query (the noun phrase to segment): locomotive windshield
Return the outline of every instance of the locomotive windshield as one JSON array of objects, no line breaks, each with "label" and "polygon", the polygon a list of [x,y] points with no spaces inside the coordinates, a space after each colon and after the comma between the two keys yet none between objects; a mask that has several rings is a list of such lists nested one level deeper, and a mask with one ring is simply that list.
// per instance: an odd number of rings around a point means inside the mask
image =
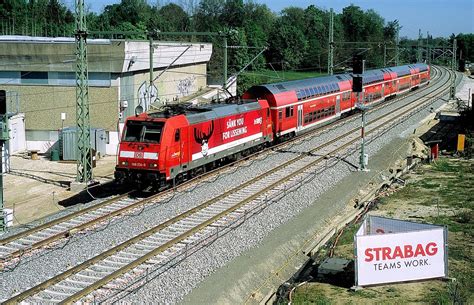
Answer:
[{"label": "locomotive windshield", "polygon": [[123,142],[133,142],[156,143],[160,143],[162,131],[164,124],[163,122],[151,122],[137,121],[129,120],[126,125],[125,132],[123,138]]}]

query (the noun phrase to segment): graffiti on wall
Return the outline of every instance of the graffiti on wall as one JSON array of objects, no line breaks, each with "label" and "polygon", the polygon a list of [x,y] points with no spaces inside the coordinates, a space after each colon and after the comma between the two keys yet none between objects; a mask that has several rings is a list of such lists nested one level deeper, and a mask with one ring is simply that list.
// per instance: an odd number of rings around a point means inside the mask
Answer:
[{"label": "graffiti on wall", "polygon": [[148,85],[146,81],[144,81],[140,86],[138,90],[138,106],[141,106],[145,112],[146,111],[149,110],[151,104],[157,101],[158,99],[158,91],[157,87],[153,84],[152,86]]},{"label": "graffiti on wall", "polygon": [[196,77],[194,76],[190,76],[188,77],[178,81],[177,85],[177,89],[178,95],[182,96],[186,96],[191,94],[192,92],[193,94],[193,88],[195,87]]}]

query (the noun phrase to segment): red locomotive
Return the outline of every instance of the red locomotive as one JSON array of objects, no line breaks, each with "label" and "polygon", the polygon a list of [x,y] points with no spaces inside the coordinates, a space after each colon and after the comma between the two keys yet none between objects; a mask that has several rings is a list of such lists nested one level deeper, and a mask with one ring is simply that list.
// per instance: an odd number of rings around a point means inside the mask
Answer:
[{"label": "red locomotive", "polygon": [[238,104],[213,104],[192,108],[181,109],[171,108],[164,112],[146,113],[127,119],[120,146],[118,162],[115,173],[116,181],[131,181],[136,184],[153,185],[159,187],[165,185],[169,180],[198,174],[222,162],[259,149],[263,146],[273,141],[273,137],[269,106],[266,100],[243,101]]},{"label": "red locomotive", "polygon": [[[337,119],[344,113],[354,109],[358,98],[352,91],[352,74],[343,74],[331,76],[256,86],[249,89],[236,104],[211,104],[194,107],[171,108],[163,112],[145,113],[127,119],[119,149],[118,163],[116,167],[115,175],[116,181],[158,187],[167,185],[170,180],[181,179],[197,175],[226,161],[236,159],[270,144],[274,141],[279,141],[329,121]],[[366,71],[363,75],[363,91],[359,101],[366,104],[373,103],[428,83],[430,78],[430,67],[424,63]]]}]

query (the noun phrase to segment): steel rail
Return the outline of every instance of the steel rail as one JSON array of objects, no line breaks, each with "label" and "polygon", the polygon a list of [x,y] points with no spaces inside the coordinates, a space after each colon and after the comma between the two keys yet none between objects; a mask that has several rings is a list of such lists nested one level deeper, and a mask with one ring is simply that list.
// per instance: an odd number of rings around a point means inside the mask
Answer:
[{"label": "steel rail", "polygon": [[[119,215],[124,215],[130,211],[141,207],[159,199],[180,188],[185,188],[192,185],[197,180],[202,180],[243,161],[268,152],[291,144],[299,140],[319,133],[327,129],[334,128],[341,125],[358,118],[358,115],[348,117],[314,129],[291,139],[291,141],[280,143],[264,150],[250,155],[242,159],[230,163],[223,167],[210,171],[203,175],[197,176],[174,188],[166,190],[148,198],[141,200],[109,213],[85,222],[39,241],[1,257],[2,262],[21,256],[31,251],[45,246],[61,239],[66,238],[87,228],[92,227],[111,218],[115,217]],[[120,196],[107,200],[103,202],[64,216],[57,219],[11,236],[0,241],[0,246],[4,246],[12,242],[39,232],[94,211],[123,199],[131,193],[132,191]],[[406,98],[419,93],[419,92],[413,91],[400,96],[392,100],[391,103],[396,103],[399,99]],[[388,105],[386,102],[384,103],[377,103],[376,107],[369,110],[368,113],[379,109]],[[437,78],[440,71],[436,68],[436,75],[432,77],[432,81]]]},{"label": "steel rail", "polygon": [[[276,187],[285,183],[326,159],[327,157],[348,147],[360,139],[356,138],[324,155],[317,158],[312,162],[289,174],[281,180],[276,181],[263,189],[251,195],[232,207],[216,215],[204,222],[151,251],[129,264],[124,266],[84,289],[72,295],[61,302],[61,304],[72,304],[115,279],[141,265],[158,254],[191,236],[231,213],[246,205],[246,204],[255,200]],[[280,169],[289,165],[302,158],[307,157],[301,155],[280,166],[265,173],[223,194],[204,203],[203,205],[208,206],[231,193],[234,193],[266,177]],[[329,145],[360,129],[356,128],[349,132],[311,150],[313,152]],[[424,103],[406,110],[401,113],[397,117],[401,116],[423,106]],[[393,121],[389,120],[367,132],[367,135]],[[190,215],[186,213],[187,215],[183,217],[179,215],[170,221],[176,222]],[[157,230],[151,229],[152,233],[145,232],[148,237],[163,228]],[[385,117],[394,114],[389,112]],[[404,108],[410,105],[406,105],[400,108]],[[371,122],[379,121],[379,117],[378,119]],[[127,243],[127,247],[131,245]],[[441,90],[446,92],[446,89]]]},{"label": "steel rail", "polygon": [[[263,174],[244,183],[239,186],[220,195],[214,198],[143,233],[73,268],[68,270],[64,273],[56,276],[47,281],[28,290],[7,301],[7,303],[20,301],[59,282],[67,277],[80,271],[107,257],[155,233],[172,224],[209,206],[230,194],[242,189],[288,165],[289,165],[304,157],[299,156]],[[150,252],[144,256],[125,266],[91,285],[82,291],[75,294],[64,300],[65,303],[71,302],[77,300],[141,264],[158,253],[167,249],[190,236],[205,227],[226,215],[238,209],[247,203],[255,199],[276,186],[285,182],[325,159],[328,156],[351,145],[360,139],[356,138],[308,164],[302,168],[273,183],[262,190],[248,197],[236,205],[222,212],[192,229]],[[316,151],[337,141],[360,129],[356,128],[349,132],[311,150]],[[390,120],[369,131],[368,134],[391,122]],[[402,115],[413,110],[413,108],[417,108],[421,105],[416,106],[403,112]],[[399,109],[409,106],[409,104],[399,108]],[[393,112],[385,115],[391,115]],[[371,120],[374,122],[379,120]]]}]

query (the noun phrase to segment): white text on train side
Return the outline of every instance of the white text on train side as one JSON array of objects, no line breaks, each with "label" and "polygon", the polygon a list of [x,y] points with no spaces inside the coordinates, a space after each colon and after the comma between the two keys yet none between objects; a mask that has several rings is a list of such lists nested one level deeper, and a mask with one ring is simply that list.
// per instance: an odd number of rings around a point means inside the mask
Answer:
[{"label": "white text on train side", "polygon": [[247,127],[245,126],[240,128],[239,128],[224,132],[223,132],[222,136],[224,141],[225,140],[231,138],[247,133]]},{"label": "white text on train side", "polygon": [[238,119],[229,119],[226,124],[227,128],[228,129],[233,128],[235,127],[244,125],[244,118],[240,118]]}]

